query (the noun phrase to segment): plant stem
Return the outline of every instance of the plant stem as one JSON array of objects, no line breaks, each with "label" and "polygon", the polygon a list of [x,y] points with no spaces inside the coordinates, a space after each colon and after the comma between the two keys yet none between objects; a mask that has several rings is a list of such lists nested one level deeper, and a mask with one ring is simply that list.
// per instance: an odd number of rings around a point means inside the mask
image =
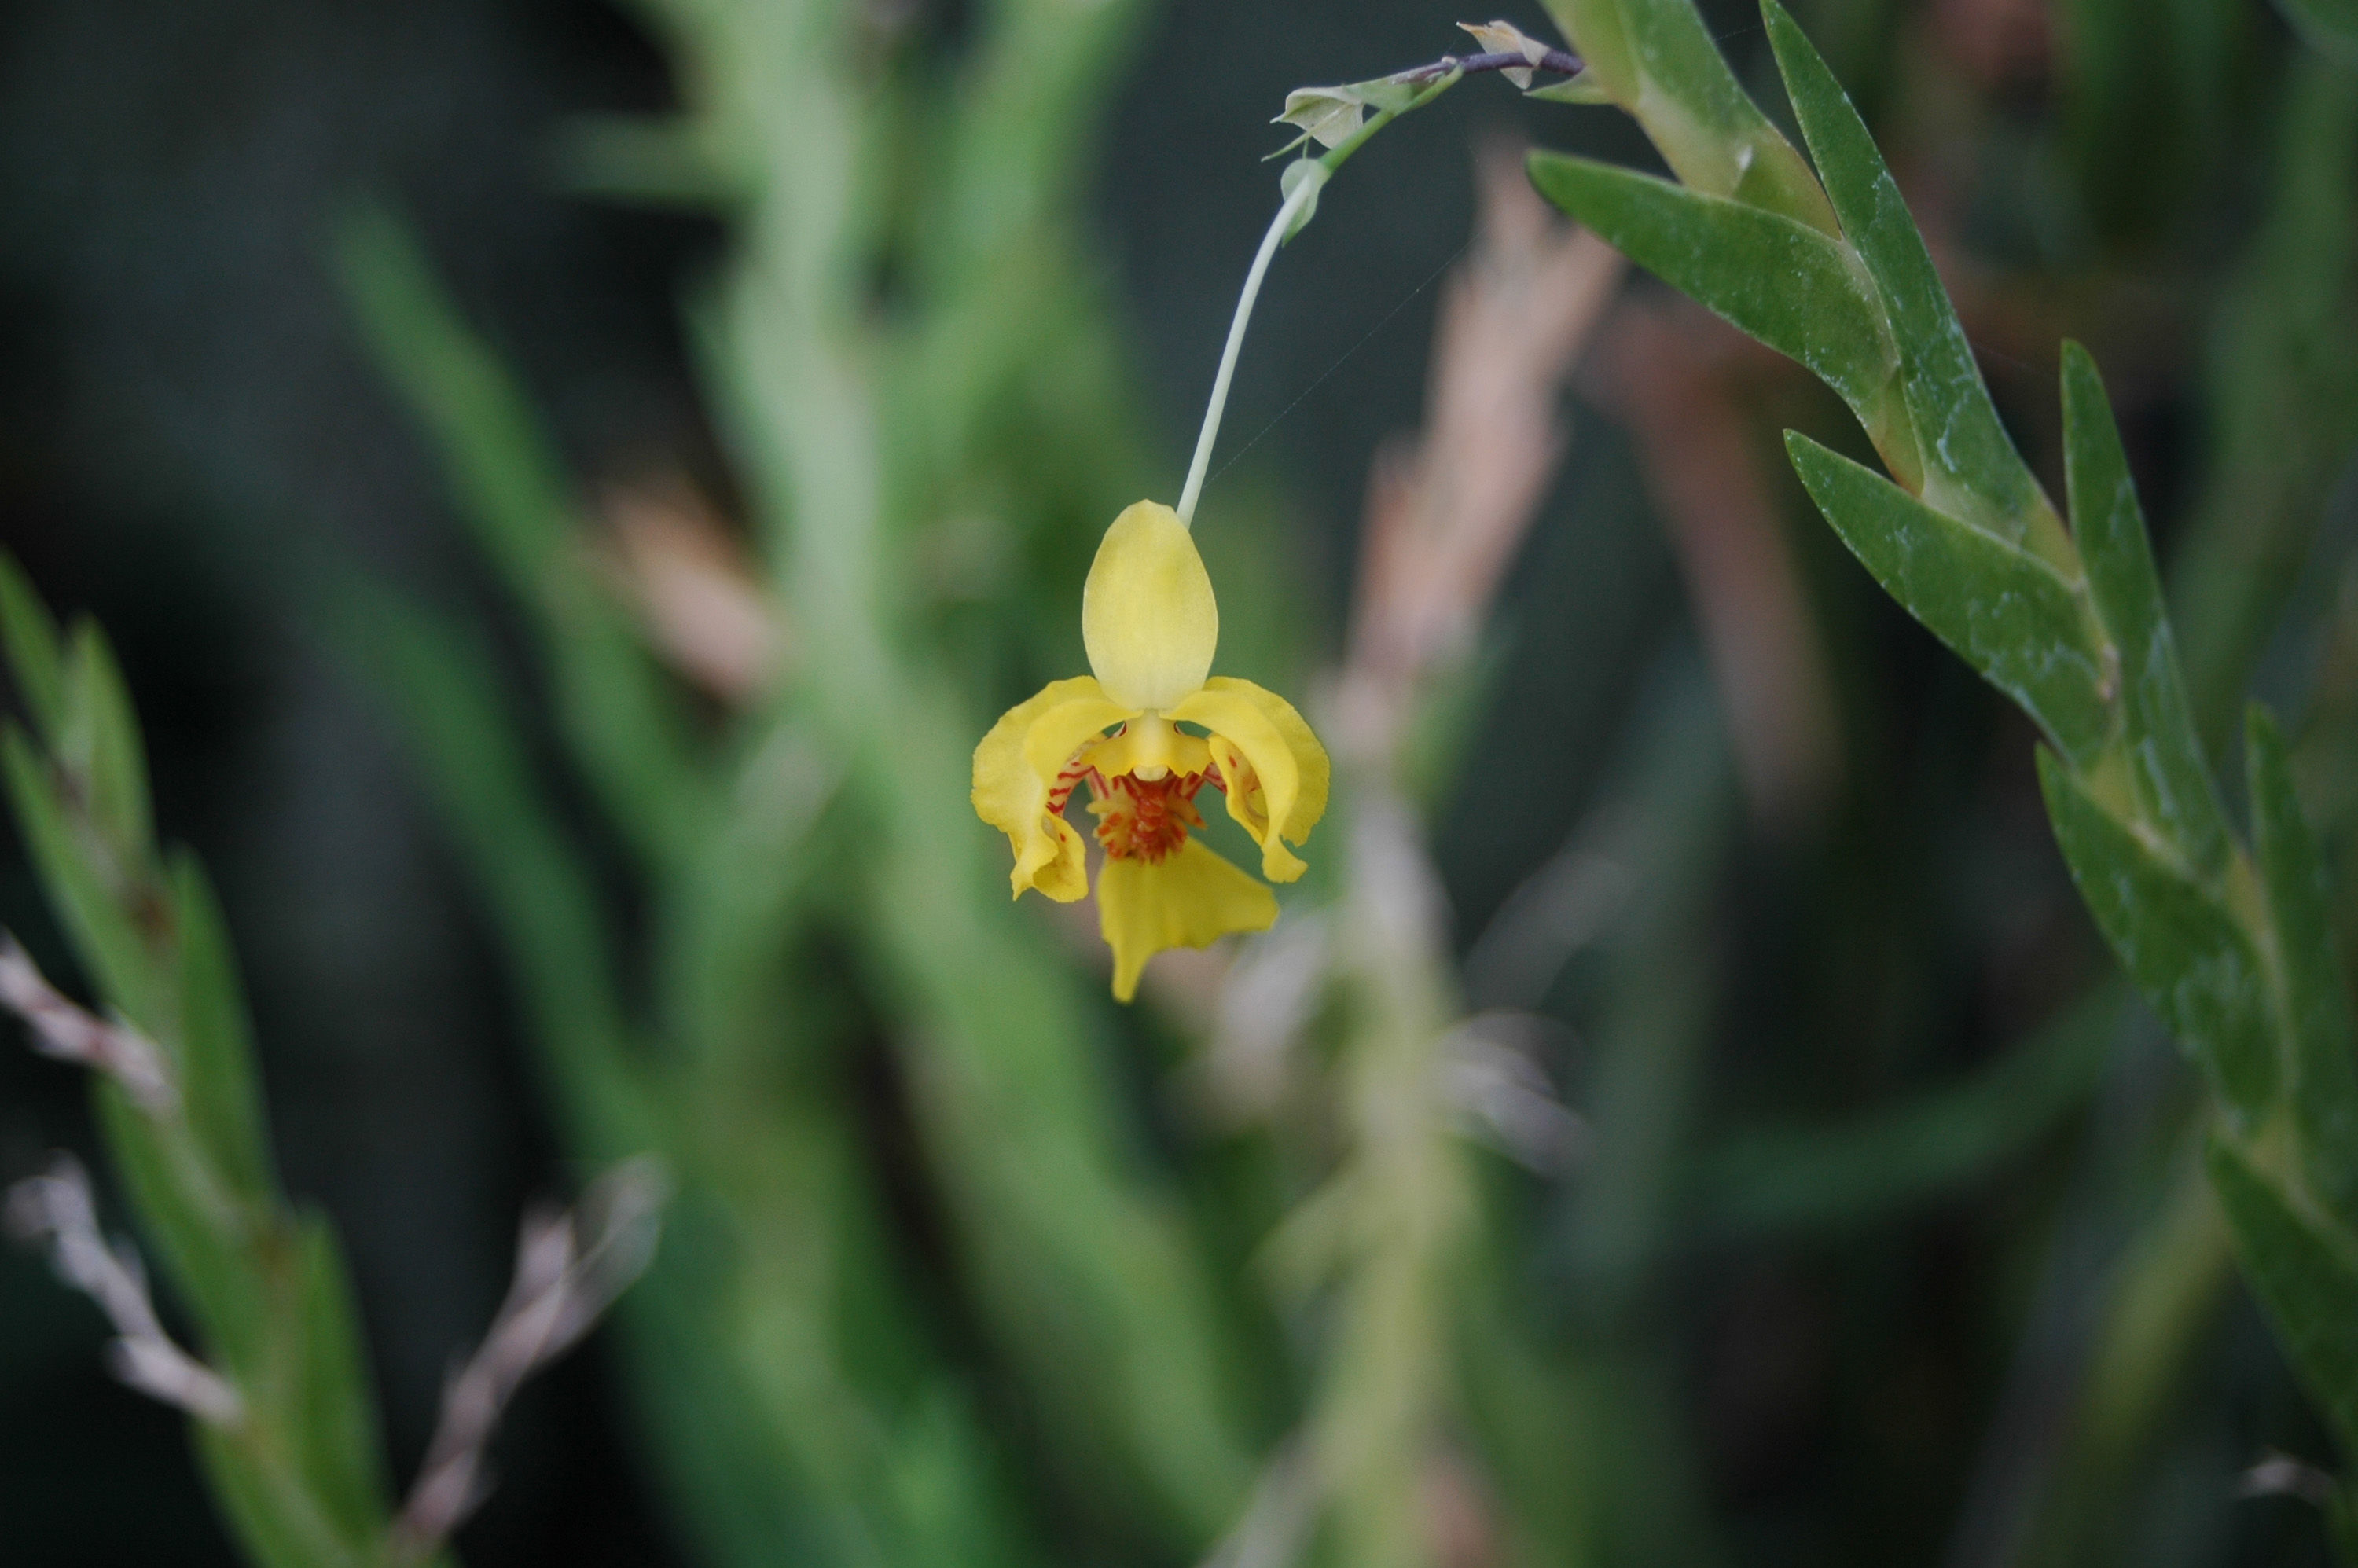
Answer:
[{"label": "plant stem", "polygon": [[1284,200],[1265,234],[1250,267],[1231,323],[1177,511],[1182,526],[1190,526],[1206,474],[1236,364],[1253,307],[1273,254],[1303,209],[1314,200],[1327,175],[1313,172],[1301,179]]},{"label": "plant stem", "polygon": [[[1531,65],[1522,55],[1509,52],[1459,59],[1454,57],[1399,73],[1389,81],[1428,83],[1416,96],[1398,109],[1378,109],[1355,133],[1317,158],[1293,187],[1265,234],[1250,267],[1232,320],[1177,511],[1182,526],[1190,526],[1206,476],[1240,349],[1257,297],[1273,255],[1314,205],[1319,191],[1337,168],[1390,122],[1425,105],[1455,84],[1468,70],[1496,70]],[[1539,68],[1570,74],[1581,69],[1577,58],[1554,50]]]},{"label": "plant stem", "polygon": [[1576,75],[1586,68],[1581,58],[1565,50],[1549,49],[1537,62],[1515,50],[1488,52],[1466,57],[1444,56],[1434,61],[1394,73],[1385,81],[1407,84],[1424,83],[1451,74],[1466,75],[1518,69],[1531,69],[1566,76]]}]

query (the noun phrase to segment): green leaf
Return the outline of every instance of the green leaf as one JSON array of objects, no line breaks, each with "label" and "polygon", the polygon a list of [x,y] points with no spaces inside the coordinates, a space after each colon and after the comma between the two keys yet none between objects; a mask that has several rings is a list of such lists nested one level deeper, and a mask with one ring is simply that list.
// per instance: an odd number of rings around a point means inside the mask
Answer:
[{"label": "green leaf", "polygon": [[1281,243],[1288,243],[1308,226],[1315,215],[1324,186],[1331,172],[1318,160],[1304,157],[1288,165],[1280,177],[1282,200],[1291,200],[1301,187],[1310,185],[1310,192],[1289,224]]},{"label": "green leaf", "polygon": [[195,857],[185,852],[175,855],[171,870],[178,940],[177,957],[182,1091],[189,1124],[213,1168],[241,1198],[258,1205],[270,1201],[276,1186],[246,1004],[222,914],[208,878]]},{"label": "green leaf", "polygon": [[612,822],[644,858],[658,865],[675,864],[691,849],[711,805],[676,693],[650,656],[635,623],[596,575],[569,474],[524,388],[460,315],[415,237],[388,213],[367,208],[347,218],[338,236],[345,283],[378,356],[416,412],[436,449],[462,517],[533,622],[547,665],[561,731]]},{"label": "green leaf", "polygon": [[267,1370],[273,1329],[266,1283],[254,1263],[252,1249],[271,1220],[266,1214],[237,1205],[204,1166],[182,1123],[155,1118],[138,1107],[113,1082],[100,1078],[92,1086],[93,1100],[116,1173],[133,1202],[144,1235],[202,1330],[201,1351],[240,1383],[254,1382]]},{"label": "green leaf", "polygon": [[2002,538],[2020,543],[2033,514],[2046,505],[2038,485],[2005,431],[1927,248],[1863,120],[1823,59],[1776,0],[1763,0],[1768,33],[1799,122],[1844,234],[1871,274],[1898,345],[1906,397],[1923,461],[1928,499]]},{"label": "green leaf", "polygon": [[0,772],[4,772],[17,826],[40,880],[81,963],[105,1000],[144,1030],[156,1033],[159,1018],[169,1014],[153,986],[142,936],[115,902],[107,877],[90,861],[84,836],[76,832],[57,789],[52,769],[20,729],[10,723],[0,735]]},{"label": "green leaf", "polygon": [[2358,1451],[2358,1262],[2347,1234],[2321,1226],[2297,1211],[2280,1190],[2223,1138],[2214,1137],[2208,1147],[2208,1169],[2225,1214],[2244,1275],[2273,1321],[2298,1376],[2331,1422],[2345,1453]]},{"label": "green leaf", "polygon": [[1543,0],[1546,8],[1562,34],[1595,73],[1624,102],[1636,96],[1638,60],[1620,12],[1619,0]]},{"label": "green leaf", "polygon": [[2242,150],[2244,104],[2257,62],[2251,46],[2259,7],[2227,0],[2063,0],[2052,8],[2057,27],[2056,79],[2050,88],[2047,159],[2077,185],[2075,222],[2093,231],[2079,243],[2114,254],[2152,252],[2184,233],[2178,224],[2212,200],[2222,159]]},{"label": "green leaf", "polygon": [[2084,767],[2105,748],[2114,725],[2107,691],[2105,652],[2094,637],[2081,592],[2043,560],[1919,501],[1883,477],[1795,432],[1787,433],[1787,449],[1800,478],[1836,533],[1899,603],[2035,719],[2064,755]]},{"label": "green leaf", "polygon": [[1422,91],[1418,83],[1383,78],[1347,84],[1300,88],[1289,92],[1282,112],[1271,123],[1294,126],[1330,150],[1351,138],[1359,130],[1369,110],[1401,113],[1412,105]]},{"label": "green leaf", "polygon": [[1830,234],[1835,231],[1833,214],[1805,162],[1767,118],[1736,80],[1692,0],[1549,0],[1549,9],[1603,90],[1638,119],[1682,183],[1700,192],[1728,198],[1788,217]]},{"label": "green leaf", "polygon": [[5,649],[10,674],[39,738],[53,745],[63,720],[64,697],[59,628],[49,611],[12,556],[0,551],[0,649]]},{"label": "green leaf", "polygon": [[313,1493],[337,1530],[349,1539],[368,1541],[386,1526],[390,1480],[379,1444],[376,1410],[346,1266],[335,1232],[323,1216],[313,1213],[297,1221],[301,1358],[295,1390],[301,1432],[298,1452]]},{"label": "green leaf", "polygon": [[456,310],[414,232],[383,208],[365,207],[346,215],[336,235],[343,281],[372,347],[433,438],[457,499],[480,544],[525,604],[538,610],[550,551],[571,532],[573,489],[529,399]]},{"label": "green leaf", "polygon": [[2300,810],[2284,739],[2268,711],[2255,704],[2247,713],[2247,760],[2256,866],[2275,927],[2290,1046],[2288,1099],[2299,1131],[2302,1169],[2312,1188],[2345,1223],[2358,1223],[2358,1054],[2349,992],[2337,956],[2323,855]]},{"label": "green leaf", "polygon": [[2209,877],[2223,866],[2230,839],[2190,708],[2142,512],[2109,404],[2092,356],[2076,342],[2066,342],[2062,356],[2062,400],[2070,520],[2088,577],[2090,595],[2117,652],[2125,738],[2140,806],[2196,871]]},{"label": "green leaf", "polygon": [[1271,123],[1293,125],[1324,146],[1331,148],[1348,139],[1363,124],[1368,109],[1367,100],[1347,87],[1294,89],[1288,93],[1282,112]]},{"label": "green leaf", "polygon": [[582,860],[542,789],[492,671],[492,655],[468,633],[391,595],[354,583],[331,606],[350,666],[384,697],[405,730],[427,786],[441,806],[458,847],[509,947],[527,1016],[549,1063],[583,1152],[599,1159],[625,1158],[645,1146],[639,1129],[615,1132],[622,1111],[614,1100],[628,1035],[621,1003],[609,984],[613,955],[604,911]]},{"label": "green leaf", "polygon": [[276,1456],[262,1454],[248,1430],[192,1423],[192,1439],[216,1504],[226,1517],[243,1552],[254,1568],[362,1568],[362,1558],[335,1534],[305,1498],[291,1492],[276,1470]]},{"label": "green leaf", "polygon": [[2039,751],[2039,776],[2056,839],[2083,899],[2139,990],[2178,1040],[2202,1065],[2221,1096],[2241,1119],[2256,1119],[2273,1107],[2278,1088],[2277,1060],[2263,964],[2244,930],[2212,888],[2113,815],[2051,752]]},{"label": "green leaf", "polygon": [[113,870],[125,893],[153,860],[153,838],[144,746],[129,693],[103,632],[94,622],[84,621],[74,629],[64,669],[64,722],[58,757],[86,795],[81,810],[117,861]]},{"label": "green leaf", "polygon": [[2311,46],[2346,64],[2358,64],[2358,0],[2277,0],[2278,6]]},{"label": "green leaf", "polygon": [[1869,428],[1875,427],[1898,365],[1870,298],[1837,241],[1790,218],[1595,160],[1536,151],[1527,159],[1531,178],[1542,195],[1631,258],[1751,336],[1800,362],[1829,384]]},{"label": "green leaf", "polygon": [[2203,400],[2211,449],[2202,483],[2178,534],[2169,587],[2191,704],[2210,751],[2224,751],[2255,666],[2277,632],[2358,438],[2358,75],[2312,53],[2297,52],[2274,92],[2280,103],[2271,136],[2272,168],[2263,213],[2207,326]]},{"label": "green leaf", "polygon": [[732,162],[705,144],[699,126],[670,114],[601,114],[579,115],[561,127],[555,151],[560,181],[573,194],[654,208],[714,212],[727,211],[740,204],[757,186],[741,161]]}]

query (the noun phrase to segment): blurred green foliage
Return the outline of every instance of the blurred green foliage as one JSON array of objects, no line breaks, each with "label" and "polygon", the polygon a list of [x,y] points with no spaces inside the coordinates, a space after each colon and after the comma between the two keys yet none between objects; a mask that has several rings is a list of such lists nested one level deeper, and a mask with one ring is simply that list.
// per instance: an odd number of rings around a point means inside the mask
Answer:
[{"label": "blurred green foliage", "polygon": [[[1585,447],[1579,492],[1544,514],[1494,644],[1412,695],[1413,734],[1455,738],[1345,761],[1314,871],[1258,964],[1298,939],[1316,955],[1280,1040],[1289,1099],[1240,1125],[1184,1099],[1234,1033],[1237,1008],[1269,1007],[1234,973],[1203,1013],[1107,1001],[1089,949],[1028,905],[1009,906],[994,839],[966,802],[967,752],[1006,702],[1076,665],[1077,587],[1097,532],[1164,478],[1084,198],[1098,139],[1147,34],[1132,0],[990,0],[944,35],[831,0],[642,0],[675,76],[676,113],[580,124],[558,161],[573,187],[719,224],[724,248],[683,302],[748,568],[739,588],[779,632],[775,668],[743,688],[682,674],[633,590],[617,520],[632,498],[578,469],[497,343],[392,209],[347,209],[334,265],[377,362],[437,460],[500,601],[490,617],[352,561],[298,574],[314,621],[413,757],[494,936],[552,1120],[569,1158],[598,1165],[649,1150],[680,1184],[658,1268],[623,1302],[616,1344],[635,1457],[688,1558],[716,1563],[1877,1562],[1946,1550],[1959,1563],[2253,1560],[2229,1542],[2236,1474],[2263,1456],[2241,1427],[2190,1473],[2177,1465],[2215,1352],[2230,1246],[2346,1461],[2358,1443],[2358,1066],[2346,967],[2358,838],[2358,598],[2310,593],[2358,435],[2358,85],[2248,6],[2061,6],[2044,166],[2061,172],[2022,195],[2069,243],[2023,278],[1958,282],[1972,235],[1918,222],[1931,7],[1812,6],[1843,80],[1781,8],[1766,12],[1783,102],[1758,107],[1722,50],[1748,47],[1734,10],[1686,0],[1561,0],[1550,9],[1591,63],[1584,90],[1637,115],[1672,178],[1593,156],[1536,155],[1534,183],[1665,282],[1815,373],[1865,428],[1877,472],[1835,408],[1756,365],[1740,406],[1763,452],[1777,428],[1812,502],[1877,586],[2028,716],[2061,858],[2123,972],[2047,930],[2038,1006],[1984,1009],[1967,922],[1909,909],[1983,822],[2025,738],[1947,686],[1831,565],[1804,608],[1852,688],[1911,681],[1923,713],[1846,716],[1839,802],[1801,835],[1765,826],[1746,798],[1724,670],[1706,672],[1687,626],[1624,634],[1659,563],[1634,482]],[[323,1224],[279,1195],[225,935],[192,860],[160,859],[124,683],[88,631],[60,640],[28,585],[0,574],[0,627],[30,730],[10,732],[7,775],[26,841],[95,991],[174,1055],[185,1116],[157,1122],[101,1087],[101,1123],[143,1234],[180,1292],[202,1350],[257,1400],[243,1435],[200,1436],[212,1483],[254,1558],[271,1564],[371,1560],[388,1509],[341,1264]],[[1225,613],[1223,668],[1300,677],[1318,597],[1290,554],[1282,497],[1219,494],[1203,530]],[[1467,1136],[1480,1119],[1445,1089],[1490,1016],[1578,1033],[1577,1051],[1537,1057],[1579,1120],[1565,1168],[1528,1170]],[[1969,327],[2010,294],[2069,315],[2112,362],[2119,417],[2086,351],[2062,349],[2050,449]],[[2156,552],[2137,389],[2176,375],[2204,438],[2169,456]],[[2264,664],[2318,653],[2223,787],[2211,771]],[[1524,889],[1482,892],[1450,843],[1452,811],[1504,817],[1480,850]],[[1381,207],[1381,165],[1356,162],[1303,249]],[[2167,279],[2185,351],[2140,344],[2141,269]],[[2200,1070],[2200,1082],[2143,1049],[2131,989]],[[2212,1530],[2158,1554],[2174,1487]],[[2002,146],[2002,109],[1952,133],[1970,155]],[[2327,46],[2348,29],[2331,5],[2285,8]],[[2283,1371],[2261,1354],[2235,1397],[2272,1398]],[[2320,1463],[2299,1416],[2251,1419]],[[1605,381],[1583,384],[1609,417],[1634,416]]]},{"label": "blurred green foliage", "polygon": [[[1804,487],[1845,544],[1894,598],[2034,719],[2053,748],[2039,753],[2039,775],[2059,845],[2093,914],[2145,999],[2204,1070],[2223,1106],[2209,1145],[2212,1176],[2247,1275],[2348,1453],[2358,1432],[2343,1406],[2357,1363],[2344,1339],[2358,1316],[2358,1247],[2345,1197],[2357,1179],[2358,1057],[2320,857],[2275,719],[2255,705],[2246,729],[2254,849],[2249,856],[2230,838],[2209,775],[2126,457],[2092,359],[2074,343],[2061,356],[2069,536],[2006,433],[1931,257],[1862,119],[1786,11],[1765,0],[1768,31],[1791,103],[1841,227],[1842,251],[1811,269],[1838,291],[1844,259],[1857,280],[1844,308],[1789,313],[1766,305],[1758,280],[1792,271],[1759,222],[1790,201],[1754,199],[1752,211],[1697,210],[1693,235],[1672,240],[1652,212],[1697,201],[1683,189],[1541,154],[1532,163],[1541,188],[1726,318],[1812,366],[1846,395],[1893,475],[1888,481],[1794,432],[1787,444]],[[2353,129],[2329,117],[2351,85],[2330,67],[2302,62],[2286,153],[2295,179],[2320,178],[2283,200],[2277,222],[2305,224],[2307,244],[2267,234],[2263,254],[2317,280],[2310,290],[2270,290],[2268,308],[2345,325],[2350,308],[2348,179],[2335,180]],[[2352,413],[2328,386],[2270,428],[2271,466],[2298,477],[2335,467],[2349,450]],[[1653,101],[1657,70],[1615,92],[1672,159],[1715,100],[1696,87]],[[2280,546],[2274,573],[2255,563],[2203,579],[2212,603],[2277,600],[2294,546]],[[1565,5],[1567,28],[1614,42],[1676,5]],[[2304,540],[2318,509],[2313,479],[2301,504],[2240,510],[2233,525],[2241,547],[2270,522]],[[2299,347],[2277,335],[2271,386],[2301,385],[2300,363],[2338,335],[2312,327]],[[2083,77],[2097,102],[2127,61],[2098,23],[2077,38],[2103,62]],[[1867,395],[1866,378],[1826,355],[1885,344],[1894,383]],[[2201,625],[2198,644],[2228,669],[2253,636]],[[2236,353],[2258,358],[2272,337],[2244,322]],[[2341,1541],[2348,1505],[2334,1493],[2327,1505]],[[1688,40],[1689,70],[1708,77],[1700,42]],[[2193,55],[2213,65],[2226,54],[2212,38]],[[2304,436],[2331,457],[2303,461]]]},{"label": "blurred green foliage", "polygon": [[84,621],[67,642],[14,564],[0,558],[0,640],[34,727],[0,730],[0,758],[16,821],[81,960],[112,1012],[153,1042],[164,1058],[167,1092],[144,1100],[114,1076],[95,1080],[96,1112],[116,1170],[218,1368],[245,1406],[233,1422],[193,1422],[196,1449],[222,1510],[252,1561],[269,1568],[375,1563],[390,1515],[375,1414],[340,1248],[323,1216],[290,1209],[272,1172],[243,994],[211,886],[192,857],[162,858],[154,840],[143,746],[121,677],[102,633]]}]

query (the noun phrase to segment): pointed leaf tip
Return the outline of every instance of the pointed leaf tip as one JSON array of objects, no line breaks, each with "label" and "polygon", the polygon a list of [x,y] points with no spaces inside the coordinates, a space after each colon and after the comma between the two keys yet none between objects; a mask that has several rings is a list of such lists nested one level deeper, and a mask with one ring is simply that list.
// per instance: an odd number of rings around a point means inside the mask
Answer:
[{"label": "pointed leaf tip", "polygon": [[2043,504],[2037,484],[2003,427],[1938,270],[1869,129],[1829,66],[1801,28],[1775,0],[1763,0],[1771,47],[1803,136],[1843,234],[1869,274],[1896,340],[1910,348],[1902,363],[1904,400],[1920,440],[1921,460],[1968,521],[2000,537],[2018,542]]},{"label": "pointed leaf tip", "polygon": [[2228,836],[2201,741],[2193,723],[2143,514],[2112,410],[2093,358],[2077,342],[2065,343],[2061,366],[2068,508],[2073,538],[2085,571],[2090,596],[2113,648],[2133,782],[2143,813],[2192,867],[2206,874],[2218,869],[2227,852]]}]

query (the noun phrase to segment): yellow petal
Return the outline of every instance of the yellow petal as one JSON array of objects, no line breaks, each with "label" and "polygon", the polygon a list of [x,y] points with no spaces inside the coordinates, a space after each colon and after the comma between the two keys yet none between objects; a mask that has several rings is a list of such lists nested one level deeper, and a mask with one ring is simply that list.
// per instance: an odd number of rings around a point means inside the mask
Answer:
[{"label": "yellow petal", "polygon": [[1087,891],[1083,840],[1072,826],[1048,809],[1051,792],[1064,766],[1109,726],[1133,717],[1132,711],[1107,700],[1096,679],[1085,676],[1054,683],[1002,716],[979,745],[974,755],[972,802],[981,820],[1007,834],[1016,859],[1011,880],[1015,897],[1032,887],[1060,902],[1077,901]]},{"label": "yellow petal", "polygon": [[1132,773],[1152,781],[1173,773],[1203,774],[1212,760],[1206,742],[1201,738],[1179,730],[1159,715],[1146,714],[1131,721],[1122,732],[1108,740],[1092,753],[1091,762],[1109,778]]},{"label": "yellow petal", "polygon": [[1228,933],[1266,930],[1277,917],[1278,906],[1271,891],[1192,838],[1176,852],[1157,862],[1121,859],[1107,859],[1098,878],[1101,931],[1115,957],[1114,995],[1120,1001],[1131,1000],[1145,962],[1155,953],[1173,946],[1203,947]]},{"label": "yellow petal", "polygon": [[1106,532],[1084,588],[1083,632],[1091,668],[1109,697],[1126,707],[1147,710],[1166,710],[1204,685],[1217,642],[1218,616],[1211,584],[1187,529],[1170,507],[1142,501],[1126,509]]},{"label": "yellow petal", "polygon": [[[1217,676],[1168,713],[1171,719],[1195,722],[1212,731],[1211,751],[1230,786],[1225,791],[1229,815],[1253,835],[1263,849],[1263,874],[1275,882],[1298,879],[1306,867],[1280,842],[1304,843],[1325,809],[1332,769],[1325,750],[1300,714],[1285,700],[1249,681]],[[1241,777],[1224,755],[1246,763]]]}]

